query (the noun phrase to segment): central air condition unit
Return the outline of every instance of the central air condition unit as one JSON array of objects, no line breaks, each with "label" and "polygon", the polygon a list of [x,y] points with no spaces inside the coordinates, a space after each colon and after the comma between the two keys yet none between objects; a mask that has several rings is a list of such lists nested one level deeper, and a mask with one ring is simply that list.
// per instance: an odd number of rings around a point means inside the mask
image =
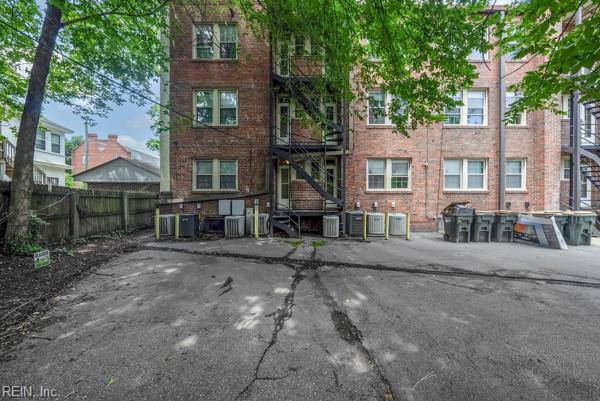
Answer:
[{"label": "central air condition unit", "polygon": [[328,238],[339,238],[339,227],[340,225],[339,216],[323,216],[323,237]]},{"label": "central air condition unit", "polygon": [[[268,235],[269,231],[269,214],[263,213],[259,213],[259,235]],[[250,214],[246,216],[246,223],[247,231],[251,235],[255,235],[255,229],[254,214]]]},{"label": "central air condition unit", "polygon": [[159,230],[160,236],[173,236],[175,232],[175,214],[168,214],[166,215],[159,215]]},{"label": "central air condition unit", "polygon": [[352,211],[350,212],[346,212],[346,234],[350,236],[362,236],[363,216],[363,211]]},{"label": "central air condition unit", "polygon": [[224,218],[225,224],[224,230],[225,232],[225,237],[230,238],[236,238],[243,237],[245,232],[245,222],[244,216],[227,216]]},{"label": "central air condition unit", "polygon": [[384,221],[385,217],[383,213],[367,213],[367,231],[368,235],[375,236],[384,236]]},{"label": "central air condition unit", "polygon": [[406,215],[399,213],[389,213],[389,234],[393,236],[402,236],[406,235]]},{"label": "central air condition unit", "polygon": [[198,215],[194,214],[181,214],[179,217],[179,237],[194,237],[198,235],[199,228],[199,224]]}]

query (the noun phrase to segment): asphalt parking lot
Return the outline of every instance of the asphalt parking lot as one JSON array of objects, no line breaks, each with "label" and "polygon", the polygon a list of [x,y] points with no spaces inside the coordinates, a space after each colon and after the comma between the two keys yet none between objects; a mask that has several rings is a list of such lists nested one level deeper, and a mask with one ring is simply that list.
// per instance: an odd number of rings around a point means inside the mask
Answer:
[{"label": "asphalt parking lot", "polygon": [[507,244],[447,244],[427,235],[417,236],[412,240],[374,241],[365,244],[354,241],[315,243],[309,238],[300,243],[278,239],[195,242],[160,242],[113,260],[60,297],[47,317],[55,322],[30,336],[0,361],[0,384],[52,388],[62,399],[115,400],[557,400],[600,400],[600,252],[597,247],[582,247],[564,252]]}]

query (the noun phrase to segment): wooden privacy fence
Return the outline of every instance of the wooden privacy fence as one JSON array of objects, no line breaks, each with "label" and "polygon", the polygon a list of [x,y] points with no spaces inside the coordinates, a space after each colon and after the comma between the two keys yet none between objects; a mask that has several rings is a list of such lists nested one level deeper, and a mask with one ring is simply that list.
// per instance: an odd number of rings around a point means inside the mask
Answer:
[{"label": "wooden privacy fence", "polygon": [[[47,223],[41,229],[41,241],[49,243],[106,233],[118,230],[128,231],[133,229],[153,226],[153,214],[157,204],[157,193],[150,193],[122,192],[70,189],[63,187],[52,187],[50,191],[47,185],[35,185],[32,197],[32,210]],[[4,234],[10,195],[10,182],[0,182],[0,234]]]}]

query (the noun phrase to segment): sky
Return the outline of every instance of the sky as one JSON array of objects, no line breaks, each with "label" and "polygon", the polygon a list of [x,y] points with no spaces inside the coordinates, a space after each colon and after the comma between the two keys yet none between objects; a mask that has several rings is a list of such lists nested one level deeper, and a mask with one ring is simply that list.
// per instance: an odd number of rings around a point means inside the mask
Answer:
[{"label": "sky", "polygon": [[[158,156],[158,152],[153,152],[146,148],[144,142],[152,136],[150,116],[146,113],[149,109],[149,105],[140,107],[132,103],[127,102],[120,106],[113,105],[113,110],[109,112],[107,118],[100,118],[96,117],[94,121],[96,125],[88,127],[88,132],[97,134],[100,139],[106,138],[108,134],[115,134],[119,136],[119,142],[127,146]],[[74,131],[74,135],[84,135],[84,123],[82,118],[74,113],[70,107],[54,102],[44,105],[43,116]],[[154,92],[153,97],[158,99],[158,84],[153,85]]]}]

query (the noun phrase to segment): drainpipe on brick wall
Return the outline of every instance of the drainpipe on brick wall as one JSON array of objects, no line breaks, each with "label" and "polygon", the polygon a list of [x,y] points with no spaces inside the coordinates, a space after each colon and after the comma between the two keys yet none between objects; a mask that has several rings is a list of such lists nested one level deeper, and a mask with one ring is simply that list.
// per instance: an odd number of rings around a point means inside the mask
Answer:
[{"label": "drainpipe on brick wall", "polygon": [[[498,73],[499,85],[499,133],[498,170],[498,209],[505,209],[505,181],[506,141],[506,127],[504,122],[504,118],[506,110],[506,105],[505,101],[506,97],[505,70],[505,55],[500,52]],[[500,12],[500,18],[504,18],[504,12]]]},{"label": "drainpipe on brick wall", "polygon": [[[581,119],[579,103],[580,101],[580,91],[574,91],[571,96],[571,125],[571,143],[573,151],[571,155],[571,186],[570,190],[572,198],[571,199],[571,208],[574,210],[580,210],[581,206],[581,174],[580,170],[581,152]],[[576,13],[575,20],[575,24],[578,25],[581,23],[582,15],[582,10],[580,6]],[[578,71],[576,75],[581,74]]]},{"label": "drainpipe on brick wall", "polygon": [[[170,112],[161,107],[159,111],[160,124],[161,128],[159,135],[160,141],[160,192],[168,192],[171,190],[170,163]],[[160,75],[160,105],[170,105],[170,62]],[[170,42],[169,35],[161,34],[160,42],[167,57],[170,57]],[[170,13],[167,11],[167,29],[170,29]]]},{"label": "drainpipe on brick wall", "polygon": [[269,138],[268,167],[269,192],[270,206],[268,211],[269,213],[269,236],[273,236],[273,215],[276,207],[275,203],[276,171],[276,167],[273,166],[273,152],[272,154],[274,143],[274,117],[273,108],[275,104],[274,100],[273,85],[272,86],[273,78],[273,61],[272,36],[269,41],[269,121],[269,133],[268,131]]}]

